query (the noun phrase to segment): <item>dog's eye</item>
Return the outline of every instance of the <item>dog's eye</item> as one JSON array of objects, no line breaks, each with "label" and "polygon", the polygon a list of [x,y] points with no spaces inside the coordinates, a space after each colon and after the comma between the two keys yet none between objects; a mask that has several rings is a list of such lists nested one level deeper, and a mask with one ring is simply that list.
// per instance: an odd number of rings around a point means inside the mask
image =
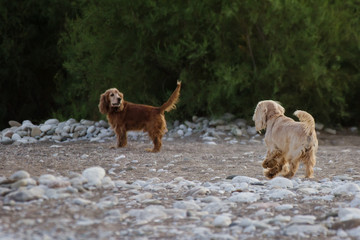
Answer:
[{"label": "dog's eye", "polygon": [[110,96],[113,97],[114,95],[114,93],[111,93]]}]

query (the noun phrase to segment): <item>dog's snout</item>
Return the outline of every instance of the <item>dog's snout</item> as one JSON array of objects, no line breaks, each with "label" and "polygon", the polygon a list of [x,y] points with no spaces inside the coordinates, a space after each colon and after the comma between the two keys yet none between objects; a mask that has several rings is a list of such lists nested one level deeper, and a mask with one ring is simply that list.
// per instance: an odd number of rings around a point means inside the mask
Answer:
[{"label": "dog's snout", "polygon": [[117,100],[119,104],[121,101],[121,97],[118,97]]}]

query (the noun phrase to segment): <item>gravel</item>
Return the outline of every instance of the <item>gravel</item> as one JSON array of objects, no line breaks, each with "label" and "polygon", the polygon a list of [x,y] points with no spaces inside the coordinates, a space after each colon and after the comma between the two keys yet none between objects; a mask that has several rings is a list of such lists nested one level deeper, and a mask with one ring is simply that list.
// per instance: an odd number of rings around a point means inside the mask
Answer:
[{"label": "gravel", "polygon": [[10,122],[11,127],[1,131],[0,188],[0,239],[280,239],[360,239],[360,168],[357,163],[360,155],[360,136],[341,136],[330,133],[319,133],[320,145],[314,179],[303,179],[304,169],[300,169],[293,179],[279,177],[269,180],[263,178],[261,163],[266,150],[260,135],[242,119],[236,119],[231,113],[217,119],[194,118],[181,124],[177,122],[170,126],[168,134],[164,137],[163,148],[159,154],[145,153],[144,148],[152,144],[145,133],[129,133],[129,144],[126,148],[113,150],[107,149],[115,139],[114,133],[104,121],[95,122],[87,120],[76,122],[73,118],[63,123],[53,118],[37,126],[26,120],[21,124],[15,121]]}]

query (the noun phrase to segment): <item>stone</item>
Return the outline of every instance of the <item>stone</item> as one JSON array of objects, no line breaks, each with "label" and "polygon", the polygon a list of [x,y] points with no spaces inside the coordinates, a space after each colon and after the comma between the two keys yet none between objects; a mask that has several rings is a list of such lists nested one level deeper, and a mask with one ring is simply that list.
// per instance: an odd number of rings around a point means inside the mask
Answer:
[{"label": "stone", "polygon": [[115,184],[109,176],[105,176],[101,181],[101,184],[102,188],[107,189],[111,189],[115,187]]},{"label": "stone", "polygon": [[47,125],[42,125],[40,128],[41,132],[45,133],[49,131],[51,129],[52,129],[53,126],[49,124],[45,124]]},{"label": "stone", "polygon": [[31,175],[27,172],[23,170],[19,170],[21,171],[18,171],[12,174],[9,178],[11,181],[17,181],[23,179],[31,177],[29,176]]},{"label": "stone", "polygon": [[19,127],[22,125],[20,123],[14,120],[11,120],[7,123],[9,123],[10,127]]},{"label": "stone", "polygon": [[290,179],[282,177],[276,177],[267,182],[267,185],[271,188],[293,188],[293,183]]},{"label": "stone", "polygon": [[357,194],[355,193],[360,193],[360,189],[359,185],[358,185],[354,183],[350,182],[341,185],[335,188],[332,192],[335,196],[349,196]]},{"label": "stone", "polygon": [[37,137],[41,135],[41,131],[39,127],[33,127],[31,130],[31,137]]},{"label": "stone", "polygon": [[295,225],[291,225],[285,229],[285,234],[289,236],[295,236],[300,237],[302,238],[307,236],[308,235],[315,235],[324,234],[324,236],[327,232],[328,231],[326,227],[325,227],[321,224],[309,225],[297,224],[293,224]]},{"label": "stone", "polygon": [[355,207],[360,208],[360,194],[356,194],[352,201],[350,203],[350,207],[357,208]]},{"label": "stone", "polygon": [[238,137],[242,136],[242,132],[241,129],[237,128],[233,128],[232,127],[231,132],[234,136]]},{"label": "stone", "polygon": [[14,133],[11,138],[13,141],[16,141],[21,139],[21,136],[19,134],[15,133]]},{"label": "stone", "polygon": [[34,186],[36,185],[36,181],[34,179],[30,178],[24,178],[22,179],[21,179],[17,181],[11,185],[11,188],[16,189],[20,188],[21,187],[32,186],[30,185]]},{"label": "stone", "polygon": [[360,219],[360,209],[356,208],[340,208],[338,213],[339,219],[341,222],[350,220],[359,219]]},{"label": "stone", "polygon": [[320,123],[315,123],[315,128],[318,132],[319,131],[323,130],[324,126],[324,124]]},{"label": "stone", "polygon": [[57,119],[50,119],[46,121],[45,120],[44,125],[55,125],[59,124],[59,120]]},{"label": "stone", "polygon": [[87,126],[93,126],[95,122],[90,120],[82,119],[81,121],[80,119],[80,124]]},{"label": "stone", "polygon": [[199,210],[201,209],[198,204],[197,204],[193,201],[176,201],[173,205],[174,208],[190,210]]},{"label": "stone", "polygon": [[329,134],[336,135],[336,130],[329,128],[325,128],[324,131]]},{"label": "stone", "polygon": [[246,192],[241,192],[239,193],[234,193],[228,200],[232,202],[247,203],[252,203],[258,201],[260,199],[260,195],[256,193]]},{"label": "stone", "polygon": [[251,136],[253,136],[257,134],[257,132],[255,128],[256,127],[252,127],[248,126],[247,129],[247,133]]},{"label": "stone", "polygon": [[191,196],[195,198],[195,197],[207,195],[210,193],[210,190],[207,188],[200,186],[196,187],[195,187],[191,189],[187,192],[186,193],[185,195],[187,196]]},{"label": "stone", "polygon": [[168,216],[165,211],[165,208],[162,206],[151,205],[143,209],[132,209],[127,213],[131,216],[136,218],[136,224],[146,224],[154,220],[160,221],[158,220],[161,220],[166,219]]},{"label": "stone", "polygon": [[9,145],[13,143],[14,142],[11,138],[7,137],[3,137],[1,140],[1,144],[5,145]]},{"label": "stone", "polygon": [[90,167],[83,171],[82,176],[88,180],[87,184],[90,186],[100,187],[101,185],[101,181],[105,176],[105,171],[103,168],[99,167]]},{"label": "stone", "polygon": [[218,216],[214,219],[213,224],[216,227],[228,227],[231,223],[232,222],[230,217],[226,215],[220,215]]},{"label": "stone", "polygon": [[294,216],[291,220],[291,223],[296,224],[314,224],[316,219],[316,217],[311,215],[298,215]]},{"label": "stone", "polygon": [[248,184],[256,184],[260,182],[258,179],[245,176],[237,176],[232,179],[232,183],[240,183],[244,182]]},{"label": "stone", "polygon": [[268,196],[272,199],[282,199],[294,197],[296,196],[296,194],[286,189],[272,189],[274,190],[269,191]]},{"label": "stone", "polygon": [[45,192],[43,188],[39,187],[33,187],[29,189],[24,189],[22,188],[18,190],[7,195],[6,196],[4,202],[8,203],[11,199],[12,200],[20,202],[24,202],[42,198],[43,197]]},{"label": "stone", "polygon": [[135,200],[139,202],[141,202],[148,199],[151,199],[153,195],[149,192],[144,192],[146,193],[142,193],[135,196],[130,197],[129,199]]}]

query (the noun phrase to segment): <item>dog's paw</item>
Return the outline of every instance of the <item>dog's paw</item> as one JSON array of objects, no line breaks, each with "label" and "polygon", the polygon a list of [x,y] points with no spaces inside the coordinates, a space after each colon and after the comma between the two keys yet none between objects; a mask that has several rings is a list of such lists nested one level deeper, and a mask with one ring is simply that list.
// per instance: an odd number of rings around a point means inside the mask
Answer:
[{"label": "dog's paw", "polygon": [[272,168],[264,170],[264,176],[270,179],[274,178],[275,177],[279,174],[279,170],[276,166],[275,168]]},{"label": "dog's paw", "polygon": [[148,152],[156,153],[160,151],[161,150],[156,149],[146,148],[145,150]]},{"label": "dog's paw", "polygon": [[272,159],[271,160],[265,159],[262,164],[263,168],[273,168],[275,167],[277,163],[276,160]]},{"label": "dog's paw", "polygon": [[116,149],[118,147],[115,145],[113,145],[108,148],[110,149]]}]

